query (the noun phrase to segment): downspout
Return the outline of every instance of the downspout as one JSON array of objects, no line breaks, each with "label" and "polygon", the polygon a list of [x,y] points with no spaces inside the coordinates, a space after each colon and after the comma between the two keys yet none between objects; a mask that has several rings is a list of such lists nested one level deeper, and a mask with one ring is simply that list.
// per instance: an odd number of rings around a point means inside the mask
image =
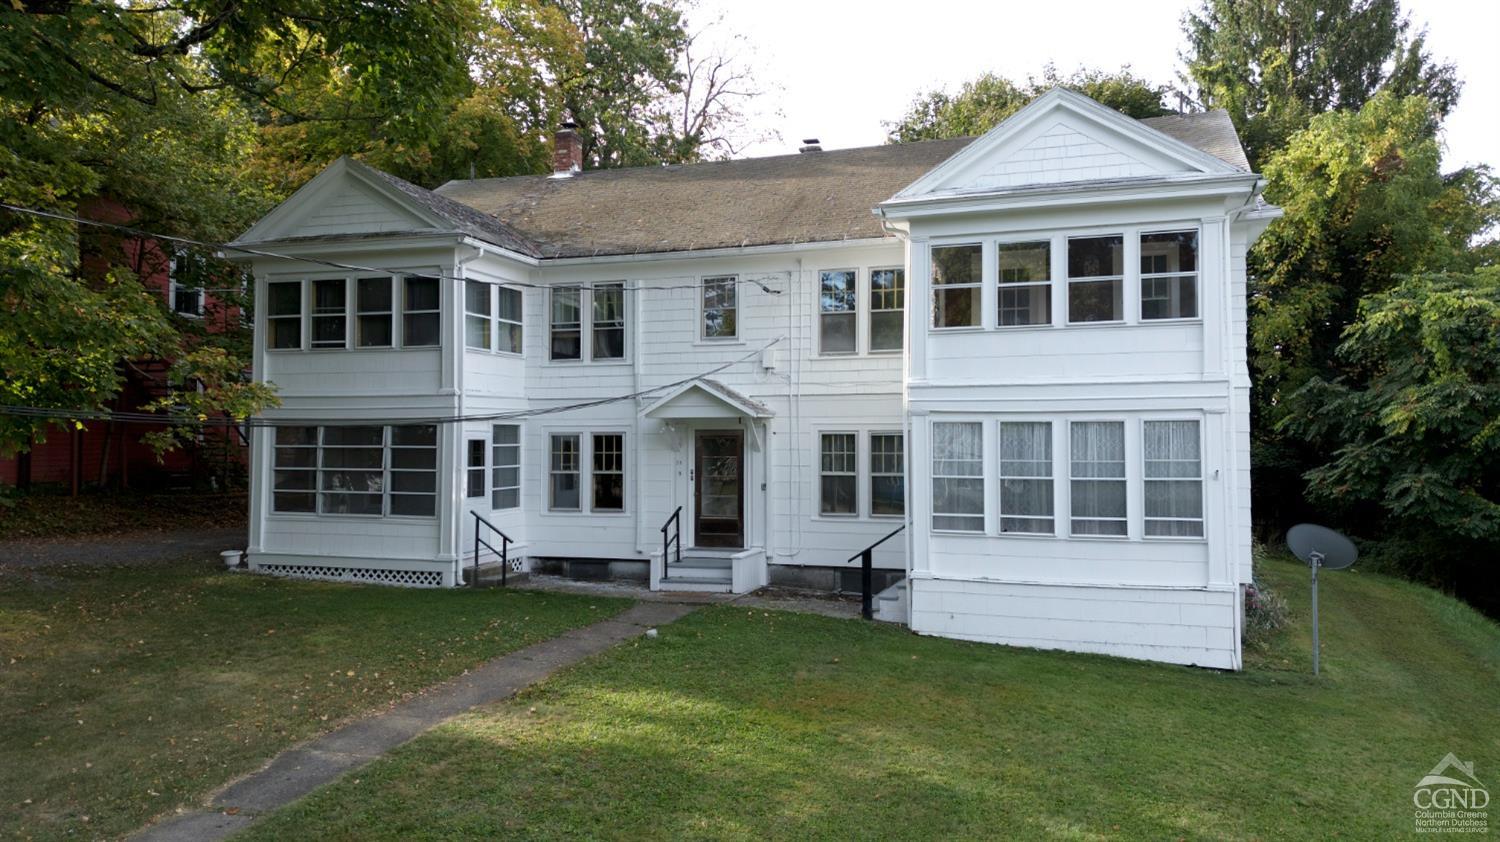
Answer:
[{"label": "downspout", "polygon": [[[787,361],[788,410],[789,422],[788,440],[792,441],[801,434],[800,419],[800,370],[801,352],[798,344],[800,323],[797,317],[797,303],[800,299],[802,285],[803,259],[797,256],[788,287],[788,301],[789,315],[787,327],[789,334]],[[793,548],[785,550],[776,550],[773,556],[791,559],[799,556],[802,551],[802,527],[803,513],[801,484],[805,481],[802,468],[802,448],[789,444],[790,465],[793,475],[790,480],[799,491],[791,496],[795,502],[788,514],[790,518],[788,536],[792,540]],[[769,433],[767,445],[769,449]]]},{"label": "downspout", "polygon": [[[649,580],[649,557],[645,548],[645,528],[644,463],[643,459],[646,421],[640,417],[639,399],[629,404],[635,416],[635,445],[631,450],[638,464],[631,466],[634,479],[636,508],[635,524],[636,528],[636,551],[638,555],[647,555]],[[632,325],[630,350],[632,377],[632,393],[639,394],[643,388],[641,348],[641,338],[644,308],[640,306],[640,298],[643,294],[641,282],[634,281],[634,294],[625,296],[624,305],[629,308]],[[627,292],[633,282],[626,280]]]},{"label": "downspout", "polygon": [[[449,520],[453,553],[453,584],[458,588],[462,581],[463,559],[462,535],[466,512],[467,499],[463,493],[465,429],[458,423],[452,438],[452,456],[449,460],[450,499],[454,507],[452,516]],[[457,341],[450,341],[455,347],[450,353],[456,354],[454,379],[456,414],[462,416],[465,412],[465,392],[464,381],[466,353],[463,338],[463,313],[467,266],[487,253],[486,249],[476,244],[469,246],[475,251],[467,256],[462,256],[462,246],[454,252],[454,274],[459,283],[459,290],[453,304],[455,328],[450,328],[450,334],[457,334]]]},{"label": "downspout", "polygon": [[[912,487],[909,479],[912,473],[912,462],[910,458],[912,429],[907,381],[910,348],[914,331],[908,331],[905,336],[902,366],[902,411],[903,459],[907,480],[903,482],[904,494],[904,533],[906,579],[905,622],[909,630],[912,625],[912,613],[915,600],[912,574],[914,569],[915,531],[911,517],[912,507]],[[883,231],[907,243],[906,265],[910,266],[909,253],[910,244],[905,232],[892,227],[883,208],[876,208],[875,212],[878,217]],[[911,325],[912,303],[908,296],[904,318],[907,327]]]}]

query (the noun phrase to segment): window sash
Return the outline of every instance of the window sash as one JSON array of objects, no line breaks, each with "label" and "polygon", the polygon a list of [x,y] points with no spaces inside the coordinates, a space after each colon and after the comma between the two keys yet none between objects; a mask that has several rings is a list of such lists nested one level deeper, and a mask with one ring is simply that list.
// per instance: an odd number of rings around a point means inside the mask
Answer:
[{"label": "window sash", "polygon": [[503,353],[522,354],[524,347],[524,299],[522,290],[501,286],[497,290],[497,313],[496,350]]},{"label": "window sash", "polygon": [[466,483],[466,498],[484,498],[486,491],[486,441],[482,438],[469,438],[467,442]]},{"label": "window sash", "polygon": [[389,347],[393,346],[393,313],[394,301],[391,277],[386,277],[359,278],[355,282],[355,345],[360,348]]},{"label": "window sash", "polygon": [[871,433],[869,437],[870,513],[872,517],[901,516],[905,511],[905,499],[904,436],[900,433]]},{"label": "window sash", "polygon": [[311,325],[312,329],[311,348],[344,348],[348,345],[347,290],[346,278],[313,280],[311,287]]},{"label": "window sash", "polygon": [[624,435],[620,433],[593,433],[591,460],[592,464],[591,483],[592,511],[613,512],[624,511],[625,471]]},{"label": "window sash", "polygon": [[518,425],[508,424],[497,424],[492,426],[491,443],[491,470],[492,488],[491,509],[502,510],[519,508],[520,472],[521,465],[520,450],[520,429]]},{"label": "window sash", "polygon": [[550,359],[563,361],[578,360],[582,359],[582,288],[578,286],[554,287],[550,290]]},{"label": "window sash", "polygon": [[429,425],[367,426],[341,427],[305,427],[277,428],[273,449],[272,507],[274,512],[323,515],[382,516],[436,516],[437,443],[436,427]]},{"label": "window sash", "polygon": [[303,286],[301,281],[277,281],[267,283],[267,300],[266,305],[268,337],[267,344],[271,350],[302,349]]},{"label": "window sash", "polygon": [[[1120,234],[1071,237],[1067,239],[1068,317],[1069,323],[1106,322],[1123,321],[1124,253],[1124,235]],[[1095,254],[1089,253],[1090,244],[1102,245],[1107,255],[1108,266]]]},{"label": "window sash", "polygon": [[819,353],[827,355],[854,354],[857,350],[857,338],[856,334],[858,303],[857,298],[857,270],[820,270],[819,277],[819,307],[820,317],[819,340]]},{"label": "window sash", "polygon": [[591,295],[592,313],[592,331],[590,355],[592,360],[622,360],[625,356],[625,303],[623,283],[594,284]]},{"label": "window sash", "polygon": [[857,445],[857,434],[850,432],[820,434],[820,515],[857,515],[857,472],[858,468]]},{"label": "window sash", "polygon": [[871,351],[898,351],[903,348],[904,316],[906,290],[905,286],[904,269],[899,268],[871,269],[869,344]]},{"label": "window sash", "polygon": [[555,511],[581,511],[581,498],[580,479],[581,475],[580,452],[581,438],[579,434],[551,434],[549,441],[549,486],[548,508]]},{"label": "window sash", "polygon": [[980,243],[930,247],[932,283],[932,314],[931,327],[936,328],[975,327],[982,325],[981,309],[983,248]]},{"label": "window sash", "polygon": [[1128,535],[1128,489],[1124,440],[1124,423],[1120,421],[1075,421],[1070,423],[1070,533],[1075,536],[1123,537]]},{"label": "window sash", "polygon": [[1144,534],[1149,537],[1178,537],[1201,538],[1204,533],[1204,516],[1201,426],[1198,420],[1147,420],[1142,422],[1144,501]]},{"label": "window sash", "polygon": [[1052,449],[1052,426],[1050,421],[1001,422],[999,426],[1000,533],[1005,534],[1055,534],[1054,487]]},{"label": "window sash", "polygon": [[465,346],[472,349],[491,350],[493,346],[492,334],[493,330],[492,320],[493,316],[492,285],[480,281],[468,280],[465,284]]},{"label": "window sash", "polygon": [[704,339],[729,339],[738,337],[737,310],[737,299],[738,281],[737,276],[704,277],[702,282],[700,336]]},{"label": "window sash", "polygon": [[932,528],[937,530],[984,532],[985,498],[983,458],[983,425],[979,422],[933,422],[933,453]]},{"label": "window sash", "polygon": [[441,343],[441,286],[437,278],[424,276],[405,276],[402,285],[402,346],[406,348],[427,347],[439,347]]}]

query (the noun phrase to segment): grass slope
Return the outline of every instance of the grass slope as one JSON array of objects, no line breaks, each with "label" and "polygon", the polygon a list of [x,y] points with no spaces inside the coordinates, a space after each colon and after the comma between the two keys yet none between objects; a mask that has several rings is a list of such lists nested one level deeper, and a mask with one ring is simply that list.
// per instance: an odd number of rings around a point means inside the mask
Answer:
[{"label": "grass slope", "polygon": [[1085,839],[1268,838],[1386,838],[1412,831],[1411,786],[1449,750],[1491,772],[1500,766],[1500,727],[1494,693],[1500,686],[1500,629],[1471,610],[1422,588],[1359,573],[1327,574],[1324,585],[1324,676],[1316,681],[1308,674],[1305,569],[1274,559],[1262,572],[1290,601],[1297,625],[1239,674],[919,638],[892,627],[729,607],[705,609],[647,639],[586,662],[514,700],[456,720],[250,828],[250,839],[671,838],[1062,838]]},{"label": "grass slope", "polygon": [[0,808],[0,838],[95,838],[121,835],[253,768],[285,747],[333,727],[341,719],[371,711],[487,659],[613,614],[627,605],[624,601],[505,591],[427,591],[282,580],[225,572],[201,563],[144,568],[58,568],[36,572],[0,571]]}]

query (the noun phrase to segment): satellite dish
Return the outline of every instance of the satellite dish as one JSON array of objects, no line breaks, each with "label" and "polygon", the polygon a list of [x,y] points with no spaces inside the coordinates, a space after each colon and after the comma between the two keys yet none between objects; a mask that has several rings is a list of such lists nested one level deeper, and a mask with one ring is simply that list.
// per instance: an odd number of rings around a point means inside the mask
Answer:
[{"label": "satellite dish", "polygon": [[1288,532],[1286,539],[1288,546],[1295,555],[1306,563],[1330,570],[1344,569],[1353,565],[1358,557],[1357,548],[1347,537],[1336,531],[1319,525],[1304,523],[1293,526]]}]

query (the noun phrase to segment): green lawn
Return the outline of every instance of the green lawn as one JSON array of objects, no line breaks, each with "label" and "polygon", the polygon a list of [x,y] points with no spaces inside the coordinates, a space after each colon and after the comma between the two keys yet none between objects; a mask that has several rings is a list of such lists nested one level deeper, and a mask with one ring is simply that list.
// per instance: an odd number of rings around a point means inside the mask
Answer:
[{"label": "green lawn", "polygon": [[162,812],[197,800],[220,784],[251,770],[285,747],[463,671],[489,658],[611,615],[628,602],[516,591],[427,591],[295,581],[228,573],[201,562],[145,568],[57,568],[31,572],[0,572],[0,838],[98,838],[126,835]]},{"label": "green lawn", "polygon": [[1476,762],[1480,779],[1500,783],[1500,627],[1455,602],[1415,586],[1356,572],[1326,574],[1324,582],[1324,676],[1309,675],[1305,569],[1277,559],[1263,573],[1290,600],[1297,624],[1239,674],[914,637],[894,627],[730,607],[707,608],[662,630],[660,639],[638,641],[586,662],[513,700],[461,718],[249,828],[248,839],[672,838],[787,839],[1075,838],[1080,839],[1274,838],[1392,838],[1413,832],[1412,786],[1449,751]]}]

